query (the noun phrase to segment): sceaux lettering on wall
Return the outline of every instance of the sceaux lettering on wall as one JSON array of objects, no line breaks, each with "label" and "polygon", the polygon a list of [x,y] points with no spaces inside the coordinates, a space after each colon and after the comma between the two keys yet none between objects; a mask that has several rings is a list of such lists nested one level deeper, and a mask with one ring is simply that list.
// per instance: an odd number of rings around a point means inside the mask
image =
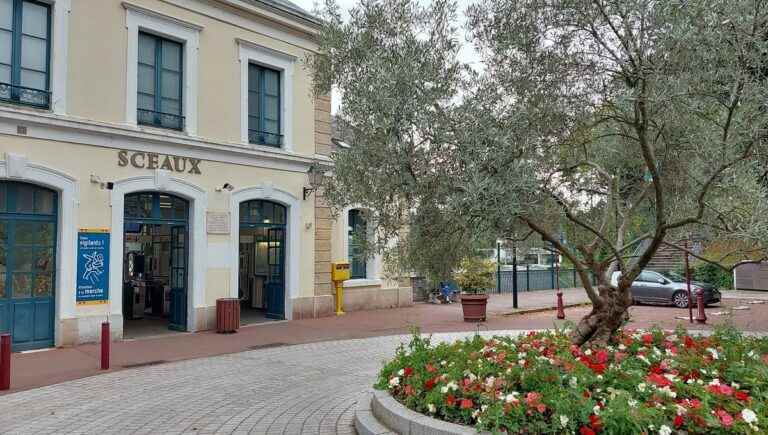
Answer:
[{"label": "sceaux lettering on wall", "polygon": [[161,169],[180,173],[197,174],[202,174],[199,166],[202,160],[191,158],[152,153],[138,152],[132,152],[121,150],[118,153],[118,166],[123,167],[130,165],[136,168],[143,169]]}]

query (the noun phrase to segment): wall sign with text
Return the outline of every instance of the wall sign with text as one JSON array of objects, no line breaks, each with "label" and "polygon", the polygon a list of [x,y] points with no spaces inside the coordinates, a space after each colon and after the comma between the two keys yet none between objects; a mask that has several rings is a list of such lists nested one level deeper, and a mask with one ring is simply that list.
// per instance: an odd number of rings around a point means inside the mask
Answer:
[{"label": "wall sign with text", "polygon": [[161,154],[140,152],[131,152],[121,149],[118,153],[118,166],[123,167],[130,165],[139,169],[161,169],[179,173],[197,174],[201,174],[200,164],[202,160],[192,158]]},{"label": "wall sign with text", "polygon": [[100,229],[83,229],[78,234],[76,300],[76,304],[107,304],[109,299],[109,256],[110,234],[108,230]]}]

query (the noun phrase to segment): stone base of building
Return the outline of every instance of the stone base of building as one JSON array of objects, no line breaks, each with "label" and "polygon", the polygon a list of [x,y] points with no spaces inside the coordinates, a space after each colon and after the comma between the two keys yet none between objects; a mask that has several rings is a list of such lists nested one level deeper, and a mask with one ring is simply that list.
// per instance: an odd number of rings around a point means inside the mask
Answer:
[{"label": "stone base of building", "polygon": [[[348,312],[413,306],[413,296],[411,287],[381,288],[377,286],[361,287],[344,288],[344,311]],[[325,317],[335,315],[335,301],[333,295],[321,295],[294,299],[293,304],[293,320]]]},{"label": "stone base of building", "polygon": [[[105,316],[101,315],[99,316],[90,316],[67,319],[63,319],[59,322],[60,327],[58,331],[60,335],[58,340],[59,346],[67,347],[85,343],[100,342],[101,324],[107,320]],[[123,338],[123,319],[121,315],[109,315],[110,329],[110,333],[112,340],[119,340]]]}]

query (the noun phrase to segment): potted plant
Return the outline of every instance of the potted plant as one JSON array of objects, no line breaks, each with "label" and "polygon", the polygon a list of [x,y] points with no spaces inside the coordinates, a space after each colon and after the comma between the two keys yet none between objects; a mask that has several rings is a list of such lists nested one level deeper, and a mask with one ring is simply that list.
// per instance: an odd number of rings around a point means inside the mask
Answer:
[{"label": "potted plant", "polygon": [[462,305],[464,320],[468,322],[477,322],[486,320],[486,311],[488,296],[487,289],[493,287],[495,268],[491,261],[475,257],[463,259],[460,265],[460,269],[455,273],[454,279],[461,289],[462,293],[460,297]]}]

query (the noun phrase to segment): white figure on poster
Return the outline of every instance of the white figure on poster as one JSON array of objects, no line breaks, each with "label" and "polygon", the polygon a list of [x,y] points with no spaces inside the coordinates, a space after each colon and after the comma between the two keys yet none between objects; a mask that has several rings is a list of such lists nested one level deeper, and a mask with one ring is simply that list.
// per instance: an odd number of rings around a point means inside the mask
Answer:
[{"label": "white figure on poster", "polygon": [[91,254],[84,254],[86,261],[85,267],[85,271],[83,275],[83,279],[89,280],[92,284],[96,284],[100,278],[104,271],[104,258],[103,253],[95,252]]}]

